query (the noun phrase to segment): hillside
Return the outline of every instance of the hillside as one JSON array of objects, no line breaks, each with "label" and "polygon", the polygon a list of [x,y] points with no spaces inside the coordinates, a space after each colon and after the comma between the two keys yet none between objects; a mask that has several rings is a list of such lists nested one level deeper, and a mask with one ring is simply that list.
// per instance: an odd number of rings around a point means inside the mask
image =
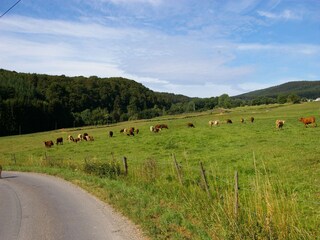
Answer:
[{"label": "hillside", "polygon": [[207,111],[217,107],[224,108],[231,108],[248,105],[255,105],[292,102],[296,103],[300,102],[300,98],[314,99],[320,96],[320,81],[309,81],[291,82],[277,86],[232,97],[225,94],[218,97],[204,98],[191,98],[186,96],[169,93],[162,93],[153,91],[141,84],[129,79],[119,77],[101,78],[95,76],[87,77],[80,76],[68,77],[64,75],[56,76],[40,74],[21,73],[0,69],[0,136],[20,134],[52,130],[62,128],[109,124],[131,120],[148,119],[165,115],[169,115],[200,111]]},{"label": "hillside", "polygon": [[276,86],[264,89],[258,90],[243,94],[235,96],[233,97],[245,100],[251,100],[255,98],[263,97],[276,98],[280,95],[284,95],[295,94],[302,98],[313,99],[320,97],[320,81],[293,81],[295,82],[290,82],[286,83]]},{"label": "hillside", "polygon": [[0,69],[0,135],[9,135],[21,133],[29,133],[69,127],[104,124],[137,119],[143,119],[156,117],[170,111],[175,104],[181,104],[186,103],[191,99],[185,96],[166,93],[157,93],[132,80],[123,78],[100,78],[93,76],[88,78],[80,76],[75,77],[57,76],[53,76],[42,74],[19,73]]}]

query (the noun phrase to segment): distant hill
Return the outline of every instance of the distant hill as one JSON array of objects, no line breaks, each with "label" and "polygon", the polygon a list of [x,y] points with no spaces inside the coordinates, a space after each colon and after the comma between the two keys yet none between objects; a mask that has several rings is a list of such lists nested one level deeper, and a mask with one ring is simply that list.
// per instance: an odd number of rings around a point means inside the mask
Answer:
[{"label": "distant hill", "polygon": [[280,95],[284,95],[295,94],[302,98],[313,99],[320,97],[320,81],[293,81],[295,82],[290,82],[264,89],[258,90],[243,94],[235,96],[233,97],[239,99],[246,100],[250,100],[261,97],[276,98]]}]

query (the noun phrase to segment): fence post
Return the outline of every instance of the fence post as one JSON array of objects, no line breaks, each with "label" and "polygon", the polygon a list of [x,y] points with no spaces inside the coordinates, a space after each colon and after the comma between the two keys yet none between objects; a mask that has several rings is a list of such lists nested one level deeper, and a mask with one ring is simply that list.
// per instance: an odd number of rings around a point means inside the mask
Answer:
[{"label": "fence post", "polygon": [[172,154],[174,162],[175,167],[178,177],[180,184],[183,185],[181,173],[181,169],[178,164],[177,162],[174,154]]},{"label": "fence post", "polygon": [[235,193],[234,211],[235,217],[236,219],[238,216],[239,200],[239,191],[238,176],[238,171],[235,171],[235,183],[234,187]]},{"label": "fence post", "polygon": [[123,157],[123,161],[125,172],[125,176],[129,175],[128,174],[128,169],[127,158],[125,157]]},{"label": "fence post", "polygon": [[212,197],[210,193],[209,187],[206,176],[204,168],[202,162],[200,162],[200,170],[201,174],[205,187],[206,192],[207,192],[209,199],[213,198]]},{"label": "fence post", "polygon": [[0,179],[2,178],[2,174],[1,176],[2,172],[2,165],[0,165]]}]

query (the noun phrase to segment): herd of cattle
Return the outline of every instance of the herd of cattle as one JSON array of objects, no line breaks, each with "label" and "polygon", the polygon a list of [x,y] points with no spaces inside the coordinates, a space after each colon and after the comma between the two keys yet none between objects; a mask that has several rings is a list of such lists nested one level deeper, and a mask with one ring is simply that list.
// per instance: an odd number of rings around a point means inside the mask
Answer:
[{"label": "herd of cattle", "polygon": [[[77,138],[72,137],[74,136],[69,135],[67,139],[69,143],[70,142],[74,142],[76,143],[80,141],[94,141],[94,140],[93,136],[90,136],[86,133],[82,134],[78,134]],[[129,128],[130,129],[125,128],[120,130],[120,133],[124,134],[128,136],[135,136],[135,134],[139,134],[139,129],[137,129],[133,127]],[[314,116],[310,117],[304,118],[300,118],[299,121],[303,123],[306,127],[311,124],[314,128],[316,125],[316,121]],[[156,133],[160,132],[163,129],[168,129],[168,125],[166,124],[158,124],[154,126],[150,126],[150,131]],[[277,129],[282,129],[284,125],[285,121],[286,120],[281,120],[277,119],[275,123]],[[214,126],[218,126],[221,122],[218,120],[211,120],[208,122],[210,127]],[[52,140],[48,140],[50,141],[44,141],[45,147],[51,148],[54,144]],[[56,145],[63,144],[63,138],[59,136],[56,140]],[[195,128],[194,124],[189,122],[188,124],[187,122],[187,127]],[[226,119],[225,123],[229,124],[233,123],[231,119]],[[109,137],[113,137],[114,134],[113,131],[109,131]],[[252,117],[248,120],[252,123],[254,122],[254,117]],[[244,123],[245,122],[244,118],[241,118],[239,122]]]}]

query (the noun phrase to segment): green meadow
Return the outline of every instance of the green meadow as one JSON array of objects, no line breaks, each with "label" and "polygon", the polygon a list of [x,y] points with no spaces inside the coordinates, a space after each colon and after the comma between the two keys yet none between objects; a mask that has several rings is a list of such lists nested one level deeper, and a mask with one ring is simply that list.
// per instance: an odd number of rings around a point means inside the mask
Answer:
[{"label": "green meadow", "polygon": [[[150,239],[317,239],[320,234],[320,127],[306,127],[297,120],[301,117],[315,116],[320,124],[320,101],[289,105],[266,105],[228,109],[218,109],[208,112],[171,116],[148,120],[132,121],[111,125],[58,130],[25,135],[0,137],[0,162],[4,170],[29,171],[45,173],[61,177],[78,185],[110,204],[137,224]],[[75,136],[85,132],[94,137],[94,141],[89,142],[83,141],[76,143],[67,141],[67,135]],[[54,140],[59,137],[65,138],[63,145],[55,145],[51,148],[45,148],[43,141]],[[149,127],[161,123],[167,124],[170,129],[164,129],[158,133],[150,132]],[[120,129],[134,127],[140,130],[134,137],[120,133]],[[276,129],[275,123],[277,119],[286,120],[283,129]],[[209,120],[220,120],[220,126],[209,126]],[[126,156],[128,171],[126,175],[123,160]],[[226,125],[226,119],[231,119],[234,123]],[[193,123],[195,128],[186,127],[189,122]],[[109,138],[109,131],[114,131],[114,136]],[[254,117],[254,123],[249,122],[250,117]],[[205,170],[200,171],[200,162]],[[239,122],[241,118],[245,119],[244,123]],[[238,174],[238,183],[234,176]]]}]

